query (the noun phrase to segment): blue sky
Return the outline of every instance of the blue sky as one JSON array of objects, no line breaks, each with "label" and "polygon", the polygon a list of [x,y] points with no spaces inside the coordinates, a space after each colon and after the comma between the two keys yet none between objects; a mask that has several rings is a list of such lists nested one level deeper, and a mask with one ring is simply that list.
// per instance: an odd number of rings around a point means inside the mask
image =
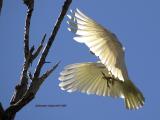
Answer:
[{"label": "blue sky", "polygon": [[[136,0],[132,1],[126,0],[101,0],[97,1],[89,0],[73,0],[71,7],[71,9],[79,8],[79,9],[92,18],[115,33],[126,48],[126,62],[130,77],[135,84],[143,93],[146,99],[144,107],[136,111],[130,111],[126,110],[122,99],[115,99],[108,97],[101,97],[93,95],[88,95],[80,93],[69,93],[60,90],[58,86],[59,82],[58,79],[59,73],[63,68],[64,66],[72,63],[85,62],[93,62],[97,60],[97,58],[90,54],[87,47],[84,45],[76,42],[72,39],[73,35],[67,29],[67,25],[66,23],[67,17],[65,17],[47,60],[52,62],[52,65],[61,59],[61,63],[55,71],[44,83],[41,87],[34,100],[17,114],[16,120],[20,120],[37,119],[41,120],[46,119],[67,120],[88,120],[86,119],[95,120],[104,120],[108,119],[113,120],[118,119],[129,120],[137,120],[141,119],[150,120],[160,120],[160,96],[158,92],[160,83],[159,76],[160,46],[160,13],[159,15],[160,7],[160,0]],[[1,40],[0,49],[0,100],[5,108],[9,105],[9,101],[13,93],[14,87],[17,83],[19,79],[20,72],[22,68],[23,58],[23,35],[26,7],[22,4],[21,0],[14,1],[12,0],[5,0],[0,19],[0,36]],[[58,15],[62,4],[63,4],[63,0],[36,0],[34,13],[32,18],[30,35],[31,43],[37,45],[40,41],[45,32],[46,33],[48,38]],[[67,105],[66,107],[48,108],[49,107],[41,108],[34,107],[38,104],[54,105],[63,104]],[[44,67],[44,71],[51,66],[51,64],[49,64]]]}]

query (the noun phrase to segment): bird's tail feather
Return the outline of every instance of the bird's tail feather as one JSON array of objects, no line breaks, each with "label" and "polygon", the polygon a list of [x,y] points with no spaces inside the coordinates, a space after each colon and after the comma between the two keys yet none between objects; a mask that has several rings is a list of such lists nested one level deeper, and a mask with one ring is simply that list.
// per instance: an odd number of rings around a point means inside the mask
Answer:
[{"label": "bird's tail feather", "polygon": [[144,102],[145,100],[142,94],[138,89],[138,88],[135,87],[133,83],[129,80],[127,80],[126,82],[125,80],[124,89],[127,89],[123,91],[126,91],[124,95],[125,96],[125,100],[124,98],[125,101],[125,104],[127,109],[138,109],[144,105]]}]

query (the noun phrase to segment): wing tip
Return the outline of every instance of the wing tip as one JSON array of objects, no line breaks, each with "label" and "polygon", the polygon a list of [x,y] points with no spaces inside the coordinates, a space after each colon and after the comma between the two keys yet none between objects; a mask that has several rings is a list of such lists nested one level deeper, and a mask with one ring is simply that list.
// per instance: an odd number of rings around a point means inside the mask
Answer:
[{"label": "wing tip", "polygon": [[67,17],[71,20],[72,19],[71,15],[67,14]]}]

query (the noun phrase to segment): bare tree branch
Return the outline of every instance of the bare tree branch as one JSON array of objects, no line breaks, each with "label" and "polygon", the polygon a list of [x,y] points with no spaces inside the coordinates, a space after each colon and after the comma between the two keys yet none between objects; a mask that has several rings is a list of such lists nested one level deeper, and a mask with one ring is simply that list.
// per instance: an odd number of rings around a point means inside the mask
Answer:
[{"label": "bare tree branch", "polygon": [[39,76],[41,68],[42,68],[45,62],[46,56],[48,55],[50,48],[51,47],[53,42],[60,27],[62,21],[70,5],[72,1],[73,0],[66,0],[62,8],[62,12],[61,12],[60,16],[59,16],[57,21],[52,32],[47,44],[43,52],[39,62],[37,66],[36,70],[34,74],[34,77],[37,78]]},{"label": "bare tree branch", "polygon": [[0,0],[0,15],[1,13],[1,12],[3,4],[3,0]]},{"label": "bare tree branch", "polygon": [[28,94],[26,94],[25,97],[24,97],[19,101],[15,104],[10,105],[5,111],[4,116],[3,114],[2,120],[13,120],[17,112],[21,109],[27,104],[34,98],[34,94],[32,93]]},{"label": "bare tree branch", "polygon": [[25,49],[24,48],[25,59],[27,60],[29,56],[29,38],[30,24],[31,19],[34,7],[34,0],[24,0],[24,3],[27,5],[28,9],[26,19],[25,26],[24,41],[24,47]]},{"label": "bare tree branch", "polygon": [[[14,94],[11,100],[11,104],[13,104],[17,102],[17,101],[21,99],[21,98],[27,90],[28,82],[28,70],[31,63],[30,62],[30,58],[31,56],[29,48],[29,39],[30,23],[34,7],[34,0],[24,0],[24,2],[27,6],[28,9],[27,12],[25,24],[24,40],[24,57],[25,55],[23,68],[20,79],[20,84],[19,84],[16,86]],[[32,47],[31,49],[33,49]]]},{"label": "bare tree branch", "polygon": [[29,73],[29,79],[32,80],[33,80],[33,76],[31,72],[29,71],[28,75]]},{"label": "bare tree branch", "polygon": [[[11,100],[10,106],[5,110],[3,110],[3,108],[1,104],[0,105],[0,114],[4,114],[0,116],[0,120],[13,120],[17,112],[20,110],[31,101],[33,100],[37,92],[42,84],[53,71],[58,67],[59,63],[55,64],[51,69],[47,70],[44,74],[40,76],[40,73],[44,64],[46,63],[46,58],[48,54],[53,42],[54,42],[56,35],[59,29],[63,19],[72,1],[73,0],[65,0],[65,1],[60,14],[51,34],[47,43],[43,51],[35,70],[33,76],[29,70],[29,69],[33,61],[37,58],[41,51],[43,47],[44,41],[46,37],[46,34],[44,35],[40,44],[36,50],[35,51],[34,44],[30,49],[29,46],[29,41],[30,23],[31,19],[33,10],[34,8],[34,0],[23,0],[24,4],[26,5],[28,9],[26,17],[25,25],[24,40],[24,61],[23,68],[20,79],[20,83],[15,87],[15,91]],[[32,80],[30,84],[28,84],[28,80],[30,79]]]},{"label": "bare tree branch", "polygon": [[37,49],[33,54],[32,60],[33,59],[34,60],[39,54],[43,47],[44,42],[46,37],[46,33],[43,37],[42,41],[41,42],[41,43]]},{"label": "bare tree branch", "polygon": [[[2,105],[0,101],[0,116],[2,116],[4,114],[4,110]],[[0,119],[1,120],[1,118]]]},{"label": "bare tree branch", "polygon": [[47,70],[39,79],[40,81],[44,81],[53,71],[57,68],[60,62],[60,60],[58,63],[54,65],[51,69]]},{"label": "bare tree branch", "polygon": [[58,66],[60,62],[58,62],[58,63],[54,65],[51,69],[47,70],[48,71],[41,76],[42,77],[36,78],[33,77],[32,82],[26,94],[34,93],[33,94],[35,95],[39,89],[42,84],[46,79]]}]

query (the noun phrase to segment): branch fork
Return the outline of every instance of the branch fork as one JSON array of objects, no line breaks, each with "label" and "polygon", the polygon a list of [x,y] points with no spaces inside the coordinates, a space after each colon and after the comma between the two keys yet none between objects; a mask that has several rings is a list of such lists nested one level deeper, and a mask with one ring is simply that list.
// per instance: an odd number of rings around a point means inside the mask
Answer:
[{"label": "branch fork", "polygon": [[[65,0],[65,1],[57,21],[49,38],[47,43],[43,49],[44,43],[46,38],[46,34],[45,33],[37,49],[35,49],[34,44],[30,49],[29,41],[30,41],[29,37],[30,29],[30,23],[32,15],[34,8],[34,0],[23,0],[24,3],[27,7],[27,11],[25,23],[24,40],[24,62],[22,72],[21,70],[20,82],[16,85],[15,90],[10,102],[10,105],[5,111],[1,103],[0,104],[0,120],[12,120],[14,119],[17,112],[19,111],[26,105],[33,100],[37,92],[42,84],[53,72],[58,66],[60,62],[54,65],[44,73],[41,76],[40,74],[42,69],[45,64],[45,63],[49,63],[51,62],[46,62],[46,58],[55,39],[57,33],[63,20],[66,13],[67,12],[72,1],[73,0]],[[32,76],[32,74],[29,70],[31,66],[34,61],[39,55],[40,57],[34,72]],[[28,82],[30,78],[31,82],[31,83]],[[42,55],[41,53],[42,51]]]}]

